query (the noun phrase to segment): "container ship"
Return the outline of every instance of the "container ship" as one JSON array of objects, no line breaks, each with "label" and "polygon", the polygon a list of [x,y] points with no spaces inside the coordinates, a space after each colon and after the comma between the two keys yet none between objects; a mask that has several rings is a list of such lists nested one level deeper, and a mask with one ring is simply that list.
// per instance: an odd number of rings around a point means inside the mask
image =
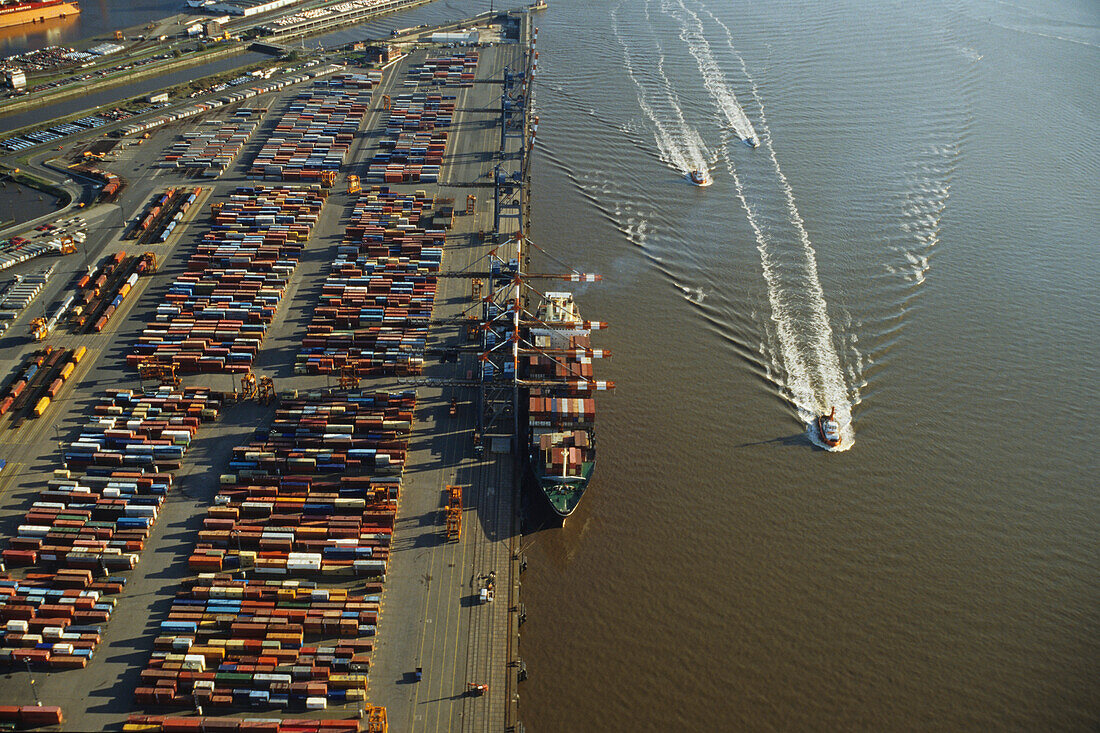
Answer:
[{"label": "container ship", "polygon": [[80,13],[79,4],[73,0],[45,0],[37,2],[4,2],[0,0],[0,28],[43,22],[55,18],[62,18]]},{"label": "container ship", "polygon": [[526,359],[524,383],[529,385],[528,402],[529,466],[539,486],[555,513],[564,519],[576,509],[589,483],[595,467],[596,451],[594,430],[595,404],[593,393],[602,383],[592,381],[592,353],[588,335],[591,325],[581,320],[570,292],[546,292],[538,306],[534,324],[529,331],[529,339],[537,352]]}]

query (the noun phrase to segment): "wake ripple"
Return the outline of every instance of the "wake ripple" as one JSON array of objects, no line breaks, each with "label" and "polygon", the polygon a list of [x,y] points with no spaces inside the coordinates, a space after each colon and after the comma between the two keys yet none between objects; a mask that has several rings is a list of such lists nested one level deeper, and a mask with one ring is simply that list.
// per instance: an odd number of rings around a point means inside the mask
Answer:
[{"label": "wake ripple", "polygon": [[[640,44],[628,42],[619,24],[618,13],[624,3],[620,2],[611,12],[613,32],[623,51],[624,66],[636,89],[639,106],[652,125],[661,160],[684,176],[692,170],[709,169],[711,156],[697,130],[687,124],[680,102],[664,70],[665,57],[655,33],[651,42],[657,53],[657,61],[653,67],[656,77],[652,83],[645,83],[631,56],[631,48]],[[652,31],[649,13],[649,2],[644,7],[646,26]]]},{"label": "wake ripple", "polygon": [[[738,60],[742,74],[749,83],[762,135],[758,139],[771,164],[768,173],[740,176],[727,149],[721,151],[754,235],[760,257],[785,379],[781,383],[806,426],[811,440],[818,442],[814,425],[816,416],[835,407],[843,441],[837,450],[848,450],[855,442],[850,410],[859,398],[849,395],[818,272],[816,254],[795,201],[793,189],[780,166],[773,144],[761,95],[741,55],[736,50],[728,27],[711,14],[711,18],[725,31],[729,52]],[[741,139],[756,133],[716,61],[699,15],[680,0],[665,5],[681,23],[681,36],[688,44],[716,106]],[[777,189],[782,195],[782,211],[775,211]]]}]

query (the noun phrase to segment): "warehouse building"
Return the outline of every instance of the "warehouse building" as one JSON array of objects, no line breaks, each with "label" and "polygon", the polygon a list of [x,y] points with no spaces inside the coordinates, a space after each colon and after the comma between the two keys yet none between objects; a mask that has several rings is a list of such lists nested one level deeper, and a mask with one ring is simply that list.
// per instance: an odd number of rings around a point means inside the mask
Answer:
[{"label": "warehouse building", "polygon": [[302,0],[229,0],[225,2],[219,2],[205,6],[204,10],[215,13],[224,13],[230,15],[246,17],[256,15],[302,2]]}]

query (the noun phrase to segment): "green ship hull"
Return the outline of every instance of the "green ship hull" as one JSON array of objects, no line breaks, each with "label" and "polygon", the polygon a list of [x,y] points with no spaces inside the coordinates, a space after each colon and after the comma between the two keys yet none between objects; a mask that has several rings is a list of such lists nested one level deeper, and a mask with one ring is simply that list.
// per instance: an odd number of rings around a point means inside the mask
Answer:
[{"label": "green ship hull", "polygon": [[567,478],[544,473],[542,465],[535,465],[535,476],[544,495],[557,515],[563,518],[570,516],[579,504],[589,484],[594,468],[595,463],[594,459],[581,464],[582,468],[581,475]]}]

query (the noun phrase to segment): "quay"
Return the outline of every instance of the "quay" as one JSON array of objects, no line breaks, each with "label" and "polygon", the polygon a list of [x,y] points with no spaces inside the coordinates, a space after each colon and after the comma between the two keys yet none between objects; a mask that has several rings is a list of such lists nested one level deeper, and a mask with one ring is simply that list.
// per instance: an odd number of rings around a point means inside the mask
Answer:
[{"label": "quay", "polygon": [[[513,238],[524,227],[514,182],[499,190],[497,177],[517,172],[531,138],[502,104],[506,68],[514,74],[530,67],[532,29],[526,12],[489,17],[491,44],[449,50],[420,44],[383,71],[371,90],[369,106],[332,180],[323,183],[257,178],[253,163],[291,107],[319,79],[268,92],[121,139],[95,166],[119,175],[127,182],[114,201],[94,203],[95,190],[84,177],[73,179],[85,189],[58,219],[76,219],[88,238],[74,254],[25,262],[12,271],[32,271],[47,261],[57,268],[39,295],[0,336],[0,387],[29,355],[46,344],[65,349],[85,347],[87,353],[44,416],[15,425],[0,415],[0,527],[7,539],[26,536],[29,514],[107,390],[156,386],[156,379],[127,361],[192,263],[216,207],[231,206],[238,187],[314,186],[325,198],[247,372],[271,380],[278,398],[266,405],[242,387],[238,397],[221,400],[217,418],[195,429],[132,570],[93,571],[89,587],[126,580],[118,593],[97,596],[112,606],[84,668],[62,669],[16,660],[8,646],[0,656],[0,706],[59,706],[64,719],[58,730],[120,730],[133,715],[356,720],[360,729],[414,731],[518,729],[519,661],[519,446],[503,435],[489,436],[481,453],[474,453],[474,432],[484,422],[472,375],[480,368],[477,351],[467,341],[468,315],[476,312],[471,273],[488,269],[491,251],[504,260],[515,256]],[[146,699],[142,692],[163,660],[167,618],[177,618],[180,591],[204,585],[195,543],[219,525],[215,511],[227,482],[235,450],[278,428],[274,412],[282,407],[411,388],[416,394],[389,544],[380,546],[386,561],[382,575],[320,576],[311,599],[355,597],[366,610],[379,592],[377,619],[368,635],[305,635],[309,650],[361,641],[371,648],[363,696],[333,694],[336,683],[358,690],[356,673],[332,672],[327,704],[309,709],[276,706],[274,693],[227,705],[180,705],[187,693]],[[352,215],[375,185],[409,198],[423,191],[437,222],[451,211],[420,372],[401,375],[308,373],[300,353]],[[439,178],[384,182],[372,170],[393,108],[403,95],[429,93],[455,97]],[[143,275],[101,332],[84,334],[62,326],[39,343],[29,337],[30,319],[53,311],[85,269],[121,251],[156,254],[157,271]],[[182,135],[232,117],[248,109],[259,123],[224,172],[211,178],[161,164]],[[163,245],[124,239],[163,191],[198,187],[204,190]],[[409,73],[428,57],[476,51],[474,78],[426,83]],[[239,533],[211,572],[231,584],[289,577],[262,575],[256,553],[243,552]],[[100,130],[66,139],[64,153],[42,148],[21,153],[35,171],[48,164],[53,177],[104,135]],[[237,392],[241,371],[181,375],[179,386],[227,396]],[[447,486],[462,487],[461,531],[457,540],[446,535]],[[30,571],[7,564],[0,591],[24,580]],[[181,652],[179,684],[200,674]],[[483,603],[481,589],[495,577],[495,599]],[[336,75],[366,73],[350,66]]]}]

